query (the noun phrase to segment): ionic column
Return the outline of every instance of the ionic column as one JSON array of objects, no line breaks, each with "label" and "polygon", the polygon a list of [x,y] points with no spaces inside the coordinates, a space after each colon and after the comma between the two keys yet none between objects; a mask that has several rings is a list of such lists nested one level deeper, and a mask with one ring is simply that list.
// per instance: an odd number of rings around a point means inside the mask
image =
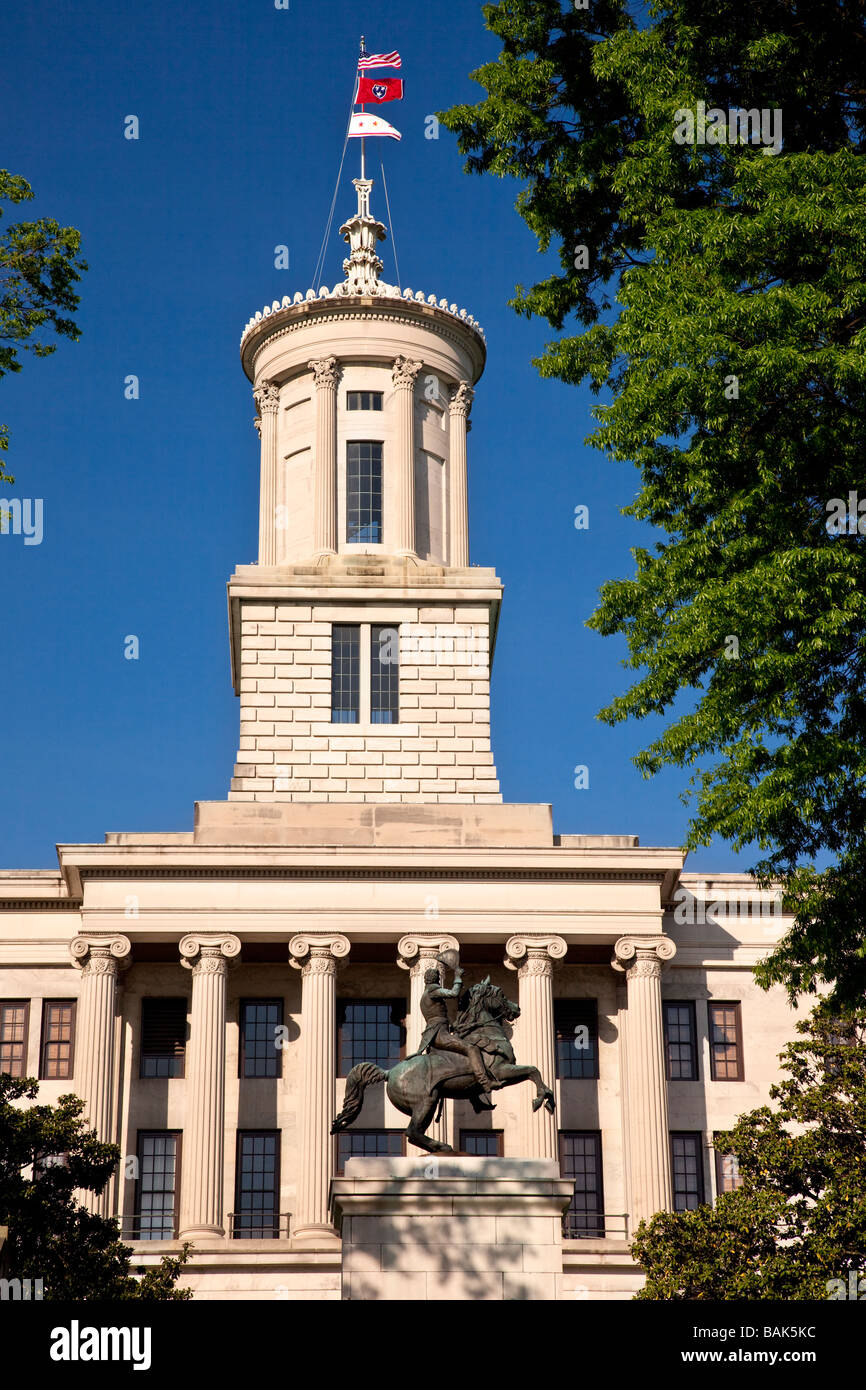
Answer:
[{"label": "ionic column", "polygon": [[[75,1069],[75,1088],[85,1105],[84,1116],[102,1142],[115,1142],[115,1013],[119,969],[128,967],[132,943],[123,935],[99,936],[77,936],[70,944],[71,963],[82,972],[78,1003]],[[76,1196],[89,1211],[104,1216],[110,1215],[112,1183],[108,1182],[100,1194],[79,1189]]]},{"label": "ionic column", "polygon": [[259,537],[259,565],[276,565],[277,443],[277,414],[279,402],[279,387],[274,381],[263,380],[255,387],[253,392],[258,414],[256,425],[261,441],[260,508]]},{"label": "ionic column", "polygon": [[[547,1087],[555,1088],[555,1036],[552,979],[554,962],[565,958],[567,943],[558,936],[527,936],[511,937],[506,944],[505,966],[518,972],[520,1017],[515,1024],[513,1042],[517,1063],[537,1066]],[[556,1119],[543,1105],[538,1111],[532,1112],[533,1090],[523,1086],[521,1100],[522,1157],[558,1159],[558,1140]]]},{"label": "ionic column", "polygon": [[630,1233],[642,1218],[650,1218],[656,1211],[673,1209],[667,1086],[663,1036],[661,989],[661,965],[675,956],[676,946],[669,938],[623,938],[616,941],[612,968],[625,973],[627,984],[627,1150],[629,1159]]},{"label": "ionic column", "polygon": [[452,395],[449,407],[450,425],[449,502],[449,523],[450,535],[449,564],[456,567],[469,567],[468,496],[467,463],[467,420],[475,392],[468,382],[460,382]]},{"label": "ionic column", "polygon": [[241,943],[237,936],[195,934],[184,937],[179,944],[182,965],[193,972],[190,1029],[189,1064],[186,1074],[187,1117],[183,1137],[180,1236],[191,1240],[223,1236],[226,1015],[226,981],[228,962],[240,955]]},{"label": "ionic column", "polygon": [[301,1029],[302,1057],[302,1091],[299,1159],[300,1165],[292,1233],[299,1237],[314,1237],[334,1233],[329,1221],[329,1189],[334,1169],[334,1144],[329,1131],[336,1113],[336,978],[338,961],[348,957],[351,942],[344,936],[337,934],[296,935],[289,943],[290,964],[302,971],[302,1006]]},{"label": "ionic column", "polygon": [[[438,968],[437,955],[446,950],[459,951],[459,944],[453,936],[441,934],[433,936],[406,935],[398,943],[398,965],[410,973],[410,1005],[406,1023],[406,1056],[416,1053],[425,1026],[420,1004],[425,987],[424,976],[427,969]],[[440,1142],[449,1143],[448,1132],[450,1127],[445,1105],[441,1119],[432,1123],[428,1131],[431,1137]]]},{"label": "ionic column", "polygon": [[395,503],[394,511],[395,521],[394,545],[388,547],[397,555],[415,556],[416,552],[415,543],[415,449],[414,426],[414,386],[423,364],[398,355],[394,363],[392,373],[396,408],[394,489]]},{"label": "ionic column", "polygon": [[341,370],[335,356],[310,360],[307,365],[314,375],[316,408],[316,424],[314,470],[314,555],[319,557],[337,554],[336,473],[337,469],[336,446],[336,394]]}]

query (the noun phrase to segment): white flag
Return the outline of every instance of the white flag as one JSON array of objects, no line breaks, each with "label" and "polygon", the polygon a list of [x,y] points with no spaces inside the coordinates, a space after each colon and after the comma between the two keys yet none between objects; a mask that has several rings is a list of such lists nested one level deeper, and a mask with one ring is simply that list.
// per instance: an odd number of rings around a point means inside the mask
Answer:
[{"label": "white flag", "polygon": [[401,141],[401,133],[378,115],[369,113],[352,113],[349,131],[349,138],[366,138],[380,136],[386,136]]}]

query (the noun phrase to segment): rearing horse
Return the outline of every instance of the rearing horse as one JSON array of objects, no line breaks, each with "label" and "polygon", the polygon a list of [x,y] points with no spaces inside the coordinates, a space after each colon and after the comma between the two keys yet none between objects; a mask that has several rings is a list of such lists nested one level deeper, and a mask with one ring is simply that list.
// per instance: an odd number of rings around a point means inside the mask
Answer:
[{"label": "rearing horse", "polygon": [[[411,1118],[405,1135],[413,1145],[429,1152],[453,1152],[452,1146],[427,1137],[426,1132],[441,1099],[469,1099],[475,1107],[479,1088],[467,1059],[455,1052],[435,1051],[406,1058],[387,1071],[370,1062],[363,1062],[352,1068],[347,1076],[343,1108],[331,1127],[331,1134],[345,1130],[359,1116],[367,1086],[387,1081],[387,1093],[392,1104]],[[555,1109],[555,1094],[544,1082],[537,1068],[531,1065],[519,1065],[502,1025],[513,1022],[521,1014],[518,1005],[507,998],[499,986],[491,983],[489,977],[471,987],[460,1003],[465,1003],[453,1026],[455,1031],[480,1047],[491,1079],[490,1088],[497,1089],[529,1080],[537,1087],[532,1110],[538,1110],[543,1104],[552,1114]]]}]

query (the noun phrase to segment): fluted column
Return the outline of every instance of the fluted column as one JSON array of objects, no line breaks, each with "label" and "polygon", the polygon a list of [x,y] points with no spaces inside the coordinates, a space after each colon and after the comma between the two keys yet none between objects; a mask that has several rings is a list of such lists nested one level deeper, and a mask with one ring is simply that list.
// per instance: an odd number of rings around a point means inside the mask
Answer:
[{"label": "fluted column", "polygon": [[450,400],[449,526],[450,534],[449,565],[457,567],[469,567],[468,492],[467,465],[467,420],[475,392],[468,382],[460,382]]},{"label": "fluted column", "polygon": [[[417,1051],[424,1028],[424,1019],[419,1005],[425,988],[424,977],[426,970],[439,966],[436,957],[445,950],[459,952],[459,942],[452,936],[440,933],[436,935],[406,935],[398,943],[398,965],[410,973],[410,1004],[406,1027],[406,1052],[408,1056]],[[447,1102],[441,1119],[433,1121],[428,1131],[430,1136],[440,1142],[449,1143],[450,1117],[446,1112],[448,1106]]]},{"label": "fluted column", "polygon": [[415,471],[414,386],[423,364],[398,355],[393,365],[392,380],[395,392],[395,457],[394,462],[395,530],[393,546],[388,542],[388,548],[398,555],[414,556],[416,552],[415,523]]},{"label": "fluted column", "polygon": [[339,933],[294,936],[289,945],[290,963],[302,971],[302,1015],[301,1019],[302,1085],[299,1167],[296,1204],[292,1225],[293,1235],[301,1238],[333,1233],[329,1220],[329,1190],[334,1168],[334,1143],[329,1132],[336,1112],[336,976],[338,961],[348,957],[351,943]]},{"label": "fluted column", "polygon": [[309,361],[307,365],[313,373],[315,385],[316,421],[314,472],[314,554],[320,557],[337,554],[336,474],[337,470],[336,445],[336,396],[340,373],[338,361],[333,355]]},{"label": "fluted column", "polygon": [[[505,965],[518,973],[520,1017],[515,1024],[513,1042],[517,1063],[537,1066],[545,1084],[553,1089],[555,1085],[555,1038],[552,979],[554,962],[564,958],[567,950],[566,942],[558,936],[527,936],[511,937],[506,944]],[[521,1098],[521,1157],[558,1159],[558,1141],[556,1117],[543,1106],[537,1111],[532,1112],[533,1091],[524,1086]]]},{"label": "fluted column", "polygon": [[180,1236],[191,1239],[223,1236],[226,1009],[226,981],[228,962],[240,955],[241,942],[235,935],[192,935],[184,936],[179,945],[181,964],[193,972],[188,1066],[186,1073],[187,1116],[183,1137]]},{"label": "fluted column", "polygon": [[279,402],[279,387],[274,381],[263,380],[254,389],[254,398],[258,412],[257,425],[261,440],[260,507],[259,536],[259,565],[276,565],[277,447],[277,414]]},{"label": "fluted column", "polygon": [[632,1233],[641,1219],[650,1218],[656,1211],[672,1209],[672,1187],[667,1086],[663,1036],[661,989],[662,964],[675,956],[676,946],[669,938],[622,938],[615,943],[612,968],[625,973],[627,984],[627,1148],[630,1169],[628,1185],[631,1205],[629,1229]]},{"label": "fluted column", "polygon": [[[78,936],[69,944],[73,965],[82,972],[78,1003],[75,1067],[75,1088],[85,1105],[84,1116],[102,1142],[115,1142],[115,1019],[118,971],[129,964],[131,942],[123,935],[97,936]],[[101,1193],[79,1190],[77,1199],[92,1212],[104,1216],[110,1215],[111,1185],[109,1181]]]}]

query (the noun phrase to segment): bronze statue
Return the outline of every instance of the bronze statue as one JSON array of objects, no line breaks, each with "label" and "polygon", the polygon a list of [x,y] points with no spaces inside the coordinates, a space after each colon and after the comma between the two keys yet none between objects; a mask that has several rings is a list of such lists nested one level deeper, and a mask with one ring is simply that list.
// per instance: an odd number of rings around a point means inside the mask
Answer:
[{"label": "bronze statue", "polygon": [[[392,1105],[411,1117],[405,1134],[412,1144],[429,1152],[453,1152],[451,1146],[428,1137],[425,1132],[444,1099],[469,1099],[477,1112],[494,1108],[488,1091],[530,1080],[537,1087],[532,1110],[545,1106],[553,1114],[556,1098],[534,1065],[518,1065],[504,1026],[519,1018],[520,1010],[489,977],[462,993],[462,973],[460,965],[440,957],[441,963],[455,970],[452,989],[444,988],[438,970],[427,970],[421,1005],[426,1024],[419,1051],[385,1071],[370,1061],[354,1066],[347,1077],[343,1108],[331,1128],[333,1134],[348,1128],[361,1112],[365,1087],[385,1081]],[[453,1024],[449,1021],[448,1000],[457,999],[460,1006]]]}]

